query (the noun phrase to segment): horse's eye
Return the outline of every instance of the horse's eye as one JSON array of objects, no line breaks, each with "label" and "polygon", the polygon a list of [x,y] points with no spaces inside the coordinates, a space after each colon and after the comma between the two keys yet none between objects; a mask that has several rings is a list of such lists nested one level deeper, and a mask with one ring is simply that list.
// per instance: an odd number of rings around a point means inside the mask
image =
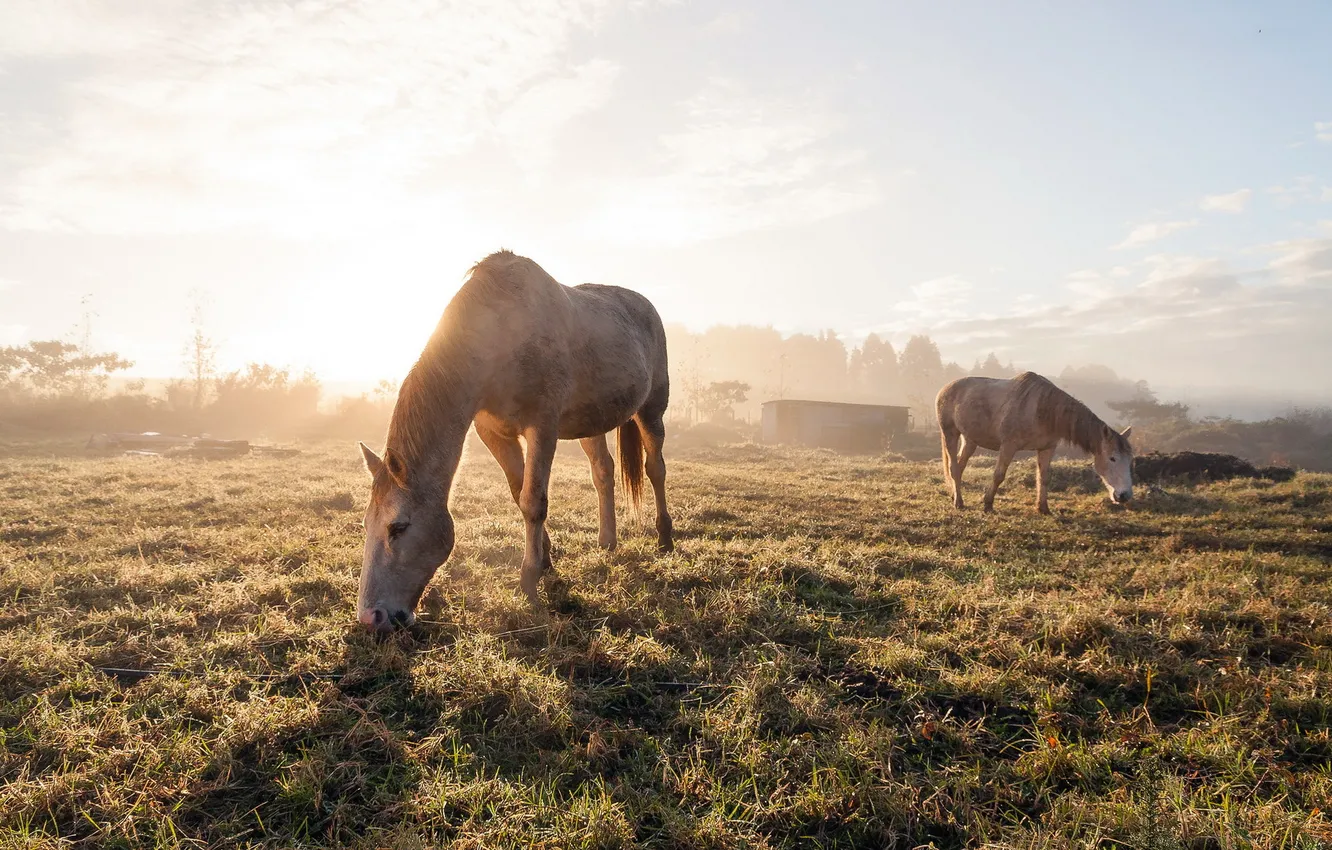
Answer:
[{"label": "horse's eye", "polygon": [[388,525],[388,535],[390,539],[394,539],[401,535],[409,527],[409,523],[405,522],[393,522]]},{"label": "horse's eye", "polygon": [[1115,463],[1113,462],[1117,462],[1117,458],[1115,456],[1111,456],[1110,458],[1110,462]]}]

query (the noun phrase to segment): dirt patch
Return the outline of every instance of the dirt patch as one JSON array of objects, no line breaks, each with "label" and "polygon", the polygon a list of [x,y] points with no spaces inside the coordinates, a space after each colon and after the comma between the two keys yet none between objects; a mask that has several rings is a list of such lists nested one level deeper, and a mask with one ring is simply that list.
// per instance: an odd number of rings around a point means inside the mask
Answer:
[{"label": "dirt patch", "polygon": [[1155,452],[1134,458],[1134,478],[1143,481],[1182,478],[1199,481],[1221,481],[1241,477],[1267,479],[1276,482],[1288,481],[1295,476],[1295,470],[1287,467],[1269,466],[1260,468],[1241,458],[1227,454],[1184,451],[1170,454]]}]

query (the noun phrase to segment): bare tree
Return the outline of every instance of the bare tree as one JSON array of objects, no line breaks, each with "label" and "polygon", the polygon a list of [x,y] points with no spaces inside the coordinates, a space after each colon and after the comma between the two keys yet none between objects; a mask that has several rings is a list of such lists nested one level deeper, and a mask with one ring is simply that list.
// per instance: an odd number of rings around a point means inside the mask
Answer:
[{"label": "bare tree", "polygon": [[216,381],[216,362],[217,344],[205,333],[205,313],[207,302],[206,294],[196,288],[191,294],[193,304],[191,314],[192,333],[183,350],[183,355],[192,385],[192,401],[194,409],[200,410],[207,401],[210,388]]},{"label": "bare tree", "polygon": [[81,321],[75,332],[79,340],[74,345],[78,355],[69,362],[79,364],[72,366],[73,387],[71,391],[78,397],[87,398],[92,396],[95,382],[91,365],[95,359],[92,350],[92,318],[98,315],[91,307],[93,293],[87,293],[80,299],[81,313]]}]

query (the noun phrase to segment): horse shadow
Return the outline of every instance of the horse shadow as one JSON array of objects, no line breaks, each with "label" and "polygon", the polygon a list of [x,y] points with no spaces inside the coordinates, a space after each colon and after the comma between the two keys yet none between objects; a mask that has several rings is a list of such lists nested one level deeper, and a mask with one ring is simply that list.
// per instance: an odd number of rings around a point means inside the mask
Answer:
[{"label": "horse shadow", "polygon": [[[399,829],[404,809],[418,812],[414,828],[430,840],[448,840],[450,826],[485,815],[485,803],[459,803],[431,783],[454,788],[537,787],[548,802],[574,798],[584,787],[632,786],[636,795],[673,806],[670,816],[688,821],[689,813],[666,778],[672,760],[706,744],[708,716],[752,712],[754,736],[768,743],[833,747],[837,732],[819,712],[792,698],[803,689],[890,732],[896,744],[889,757],[894,774],[909,775],[946,768],[963,751],[1001,764],[1052,746],[1041,709],[1020,694],[968,686],[924,670],[909,676],[865,660],[848,635],[891,634],[904,602],[886,591],[866,594],[839,574],[779,565],[753,590],[770,593],[764,604],[725,606],[725,588],[665,564],[636,546],[604,556],[624,596],[618,600],[585,584],[589,574],[548,587],[548,610],[510,620],[491,618],[489,631],[445,614],[382,640],[349,628],[338,669],[340,681],[319,686],[303,716],[240,736],[204,777],[242,779],[238,803],[224,803],[234,829],[240,829],[240,813],[253,809],[272,832],[350,844],[352,831]],[[1061,721],[1091,734],[1103,713],[1125,718],[1146,705],[1157,724],[1188,724],[1196,715],[1188,659],[1213,652],[1211,633],[1230,635],[1241,625],[1254,632],[1250,656],[1286,664],[1301,646],[1260,632],[1258,623],[1205,622],[1205,639],[1196,648],[1174,647],[1185,659],[1161,670],[1150,689],[1116,667],[1069,673],[1070,702]],[[1060,636],[1050,652],[1071,659],[1099,645],[1126,652],[1142,643],[1136,626],[1108,623]],[[964,847],[967,838],[946,820],[920,816],[893,826],[917,843]],[[671,651],[659,662],[630,661],[605,647],[613,641],[659,644]],[[634,809],[631,826],[640,841],[669,837],[650,809]],[[961,647],[929,663],[962,670],[975,661]],[[1031,794],[1013,800],[1024,816],[1039,819],[1045,804]],[[193,809],[224,808],[220,789],[203,788]],[[311,693],[296,683],[276,687],[277,693]],[[207,837],[225,837],[219,827],[195,824]],[[623,598],[653,600],[641,609],[626,608]]]},{"label": "horse shadow", "polygon": [[[391,710],[373,715],[392,740],[445,736],[465,756],[447,767],[461,784],[488,778],[542,786],[571,794],[585,782],[613,782],[626,773],[643,793],[672,796],[662,775],[661,751],[692,747],[703,712],[736,697],[745,685],[698,666],[697,653],[706,645],[710,664],[745,667],[755,648],[798,659],[796,674],[811,682],[847,667],[855,647],[828,639],[828,619],[889,618],[900,610],[901,600],[885,595],[860,596],[848,581],[807,571],[775,577],[785,591],[781,603],[722,612],[694,604],[689,594],[704,587],[684,575],[658,574],[644,568],[651,557],[631,551],[611,556],[628,597],[653,596],[655,608],[627,614],[614,602],[575,583],[549,588],[549,610],[532,615],[530,626],[488,632],[430,620],[381,642],[350,631],[344,656],[350,674],[338,687],[352,701],[374,700]],[[764,734],[797,735],[818,727],[776,699]],[[658,662],[629,662],[624,655],[606,651],[607,642],[637,642],[665,647],[668,657]],[[445,667],[462,678],[448,682],[428,659],[442,652],[450,657]],[[387,662],[395,669],[375,673],[375,665]]]}]

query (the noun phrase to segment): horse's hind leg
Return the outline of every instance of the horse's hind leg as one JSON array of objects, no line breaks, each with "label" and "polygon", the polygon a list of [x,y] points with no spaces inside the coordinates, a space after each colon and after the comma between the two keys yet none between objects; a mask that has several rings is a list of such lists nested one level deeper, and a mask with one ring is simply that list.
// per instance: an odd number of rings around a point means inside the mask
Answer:
[{"label": "horse's hind leg", "polygon": [[963,509],[962,486],[965,469],[976,448],[976,444],[962,436],[961,441],[961,449],[958,456],[952,464],[952,473],[955,508]]},{"label": "horse's hind leg", "polygon": [[656,507],[656,529],[658,536],[658,549],[663,552],[673,551],[673,523],[667,508],[665,484],[666,468],[663,453],[665,434],[664,423],[661,412],[655,412],[651,415],[641,412],[636,417],[643,439],[645,455],[645,471],[653,488]]},{"label": "horse's hind leg", "polygon": [[614,461],[608,449],[605,434],[580,440],[580,444],[587,455],[591,466],[593,482],[598,495],[599,513],[599,546],[609,551],[613,551],[616,545],[616,523],[614,493]]},{"label": "horse's hind leg", "polygon": [[987,513],[993,510],[993,502],[999,488],[1006,476],[1006,472],[1016,452],[1012,447],[1001,445],[995,467],[992,483],[984,498],[984,509]]}]

